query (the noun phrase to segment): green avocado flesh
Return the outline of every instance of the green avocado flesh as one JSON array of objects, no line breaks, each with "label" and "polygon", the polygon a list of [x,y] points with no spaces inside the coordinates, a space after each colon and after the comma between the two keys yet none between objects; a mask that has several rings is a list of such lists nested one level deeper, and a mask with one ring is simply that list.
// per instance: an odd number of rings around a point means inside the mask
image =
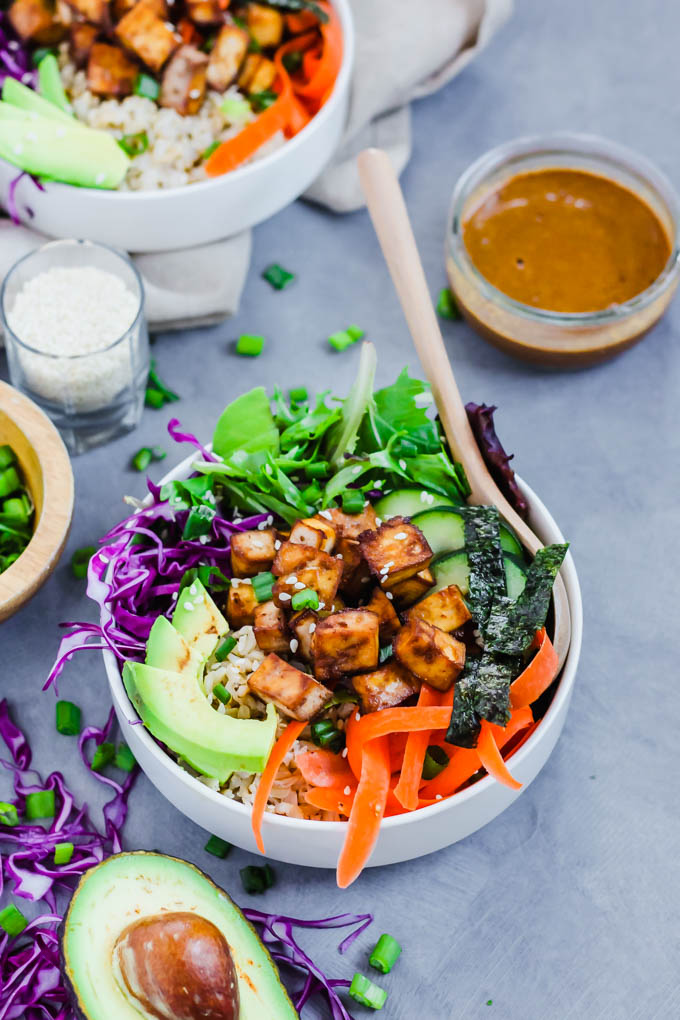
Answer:
[{"label": "green avocado flesh", "polygon": [[227,632],[228,624],[200,581],[197,580],[180,592],[172,619],[172,625],[198,653],[206,659],[213,653],[221,636]]},{"label": "green avocado flesh", "polygon": [[154,917],[165,912],[190,912],[208,920],[220,930],[229,945],[238,979],[240,1002],[239,1020],[295,1020],[298,1016],[281,981],[276,967],[257,934],[231,899],[197,868],[181,860],[154,853],[136,852],[116,855],[86,872],[75,890],[60,933],[62,971],[71,994],[76,1014],[83,1020],[146,1020],[147,1015],[130,1002],[114,977],[112,954],[117,937],[132,923],[146,917]]}]

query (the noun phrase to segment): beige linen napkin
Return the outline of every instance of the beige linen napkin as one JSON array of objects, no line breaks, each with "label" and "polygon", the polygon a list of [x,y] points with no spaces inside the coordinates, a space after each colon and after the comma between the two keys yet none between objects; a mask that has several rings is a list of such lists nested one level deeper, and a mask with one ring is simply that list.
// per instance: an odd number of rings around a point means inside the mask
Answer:
[{"label": "beige linen napkin", "polygon": [[[355,154],[370,144],[386,149],[400,173],[411,153],[409,101],[434,92],[455,75],[474,57],[511,13],[513,0],[419,0],[416,6],[403,0],[351,0],[356,28],[356,60],[348,122],[343,144],[335,159],[304,196],[338,212],[352,211],[363,204],[355,164]],[[152,331],[162,331],[217,323],[237,310],[250,259],[250,232],[185,251],[132,255],[145,284],[147,317]],[[0,279],[16,260],[48,239],[34,231],[0,220]]]}]

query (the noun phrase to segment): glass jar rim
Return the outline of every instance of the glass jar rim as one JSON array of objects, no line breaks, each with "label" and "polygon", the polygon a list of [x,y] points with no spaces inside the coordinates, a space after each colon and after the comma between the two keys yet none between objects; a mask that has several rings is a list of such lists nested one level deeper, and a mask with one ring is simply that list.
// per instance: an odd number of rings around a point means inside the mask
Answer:
[{"label": "glass jar rim", "polygon": [[[108,352],[123,342],[139,322],[144,312],[145,292],[141,274],[127,253],[107,244],[86,239],[70,238],[72,239],[54,239],[25,254],[13,264],[7,273],[0,288],[0,317],[5,331],[20,348],[44,358],[60,361],[76,361],[91,358]],[[138,306],[135,316],[123,332],[103,348],[78,354],[57,354],[34,347],[19,337],[9,325],[5,307],[6,291],[13,274],[27,261],[44,252],[62,247],[78,247],[81,246],[105,250],[120,260],[132,273],[138,289]]]},{"label": "glass jar rim", "polygon": [[[522,136],[503,143],[485,152],[462,173],[455,184],[447,221],[446,249],[461,270],[471,276],[479,292],[496,305],[533,321],[568,327],[580,327],[624,319],[630,314],[645,308],[664,292],[677,274],[680,261],[680,199],[666,175],[644,156],[625,146],[600,136],[575,132],[557,132],[542,135]],[[647,288],[626,301],[595,311],[570,313],[538,308],[512,298],[495,286],[479,271],[470,258],[462,238],[462,216],[465,204],[473,190],[506,165],[510,171],[521,172],[521,163],[533,157],[580,157],[621,169],[628,175],[641,181],[655,194],[666,211],[673,228],[669,235],[671,253],[661,273]],[[608,176],[603,168],[602,176]]]}]

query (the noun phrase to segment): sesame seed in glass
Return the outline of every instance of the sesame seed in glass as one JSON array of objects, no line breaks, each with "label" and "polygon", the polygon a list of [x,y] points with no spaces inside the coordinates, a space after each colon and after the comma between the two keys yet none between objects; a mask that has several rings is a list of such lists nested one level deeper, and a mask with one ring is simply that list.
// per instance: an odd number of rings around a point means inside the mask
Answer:
[{"label": "sesame seed in glass", "polygon": [[149,366],[149,342],[144,310],[144,293],[141,278],[127,255],[103,245],[81,240],[53,241],[20,259],[7,274],[0,295],[0,310],[11,383],[34,400],[53,420],[72,454],[84,452],[136,427],[141,418]]}]

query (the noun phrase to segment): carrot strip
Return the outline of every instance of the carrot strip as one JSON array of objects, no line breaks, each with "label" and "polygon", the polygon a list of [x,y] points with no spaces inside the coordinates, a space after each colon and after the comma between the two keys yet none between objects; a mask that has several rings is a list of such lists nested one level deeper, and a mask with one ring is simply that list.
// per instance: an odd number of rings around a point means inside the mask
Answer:
[{"label": "carrot strip", "polygon": [[329,91],[336,79],[342,62],[343,44],[341,25],[337,14],[331,6],[325,3],[321,3],[329,18],[328,22],[320,26],[323,40],[323,47],[319,61],[310,79],[303,84],[297,82],[293,83],[294,92],[300,97],[320,99]]},{"label": "carrot strip", "polygon": [[423,708],[416,706],[386,709],[360,716],[358,712],[352,712],[346,725],[346,743],[348,750],[348,762],[356,778],[360,778],[362,748],[365,743],[378,737],[399,733],[408,733],[420,730],[447,730],[450,718],[451,710],[448,706]]},{"label": "carrot strip", "polygon": [[492,726],[486,720],[482,720],[477,750],[481,763],[489,774],[498,782],[514,790],[520,789],[522,784],[513,777],[508,770],[497,746]]},{"label": "carrot strip", "polygon": [[278,770],[285,756],[306,725],[306,722],[290,721],[274,745],[262,774],[253,803],[252,814],[252,827],[258,848],[261,853],[265,853],[261,830],[262,822],[267,802]]},{"label": "carrot strip", "polygon": [[558,663],[558,657],[544,627],[536,633],[533,644],[538,647],[538,652],[526,668],[512,684],[510,688],[510,701],[513,708],[517,708],[532,704],[549,686],[557,675]]},{"label": "carrot strip", "polygon": [[295,762],[305,781],[312,787],[342,787],[357,782],[345,758],[328,750],[319,748],[301,752],[295,756]]},{"label": "carrot strip", "polygon": [[385,738],[372,740],[363,746],[361,776],[348,821],[346,837],[337,865],[337,883],[340,888],[346,888],[357,878],[367,861],[375,845],[384,813],[389,787],[390,776],[389,765],[389,741]]},{"label": "carrot strip", "polygon": [[390,770],[392,774],[400,772],[402,765],[409,734],[405,733],[395,733],[390,735],[389,739],[390,743]]},{"label": "carrot strip", "polygon": [[297,35],[312,28],[318,28],[320,23],[315,14],[310,11],[302,11],[298,13],[285,14],[285,21],[288,31],[293,35]]},{"label": "carrot strip", "polygon": [[[394,792],[395,797],[406,810],[414,810],[418,805],[418,792],[422,782],[422,773],[425,756],[430,739],[431,731],[424,730],[408,733],[401,770],[400,777]],[[418,699],[418,707],[436,707],[442,704],[443,693],[423,682]]]},{"label": "carrot strip", "polygon": [[444,749],[448,752],[452,751],[448,765],[443,770],[437,777],[423,785],[420,791],[420,798],[426,798],[447,797],[452,795],[481,768],[479,756],[476,749],[458,748],[453,749],[450,745],[443,744]]},{"label": "carrot strip", "polygon": [[307,803],[321,810],[333,812],[349,817],[353,804],[356,791],[356,783],[354,780],[348,795],[345,791],[347,787],[312,787],[304,795]]}]

